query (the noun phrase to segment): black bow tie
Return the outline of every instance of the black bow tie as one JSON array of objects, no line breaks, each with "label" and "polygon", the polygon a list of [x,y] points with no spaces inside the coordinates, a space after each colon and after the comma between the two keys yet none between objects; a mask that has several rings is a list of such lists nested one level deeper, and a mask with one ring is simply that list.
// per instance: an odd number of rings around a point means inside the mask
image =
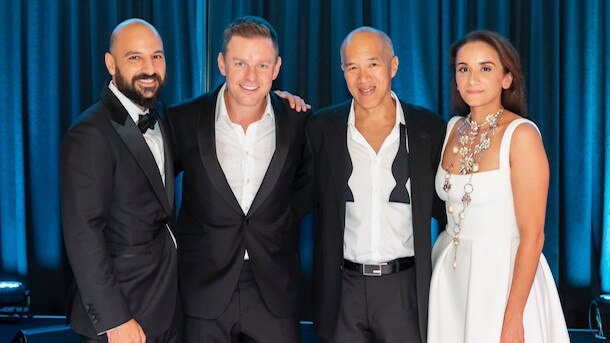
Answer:
[{"label": "black bow tie", "polygon": [[148,113],[143,115],[139,115],[139,119],[137,125],[143,135],[148,129],[154,129],[155,124],[157,120],[157,118],[156,114],[152,111]]}]

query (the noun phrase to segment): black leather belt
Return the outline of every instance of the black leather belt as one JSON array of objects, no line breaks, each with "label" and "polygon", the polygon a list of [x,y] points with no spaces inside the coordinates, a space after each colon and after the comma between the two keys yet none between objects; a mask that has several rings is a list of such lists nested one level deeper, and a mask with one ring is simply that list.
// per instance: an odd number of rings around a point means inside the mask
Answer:
[{"label": "black leather belt", "polygon": [[351,261],[344,259],[343,264],[343,269],[359,272],[366,276],[379,276],[391,274],[399,272],[406,270],[410,268],[414,265],[414,257],[405,257],[396,259],[391,261],[378,264],[363,264],[355,263]]}]

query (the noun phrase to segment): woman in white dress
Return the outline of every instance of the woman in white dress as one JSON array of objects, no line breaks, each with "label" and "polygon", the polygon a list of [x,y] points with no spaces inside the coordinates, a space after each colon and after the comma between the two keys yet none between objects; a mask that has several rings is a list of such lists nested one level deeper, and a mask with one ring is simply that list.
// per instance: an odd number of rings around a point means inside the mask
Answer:
[{"label": "woman in white dress", "polygon": [[548,265],[543,255],[545,213],[549,180],[549,167],[540,134],[534,123],[525,118],[527,107],[524,92],[524,78],[516,50],[507,40],[495,33],[487,31],[474,31],[451,48],[452,75],[456,81],[451,93],[453,110],[459,114],[448,123],[441,164],[438,169],[435,182],[437,193],[446,203],[448,224],[437,240],[432,253],[433,273],[431,282],[428,337],[428,343],[491,342],[570,342],[556,287]]}]

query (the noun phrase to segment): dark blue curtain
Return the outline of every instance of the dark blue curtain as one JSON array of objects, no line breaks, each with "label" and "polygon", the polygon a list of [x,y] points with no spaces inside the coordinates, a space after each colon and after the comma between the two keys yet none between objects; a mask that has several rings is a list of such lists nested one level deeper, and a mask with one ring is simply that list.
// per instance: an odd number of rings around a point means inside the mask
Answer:
[{"label": "dark blue curtain", "polygon": [[[65,291],[71,278],[62,245],[59,210],[58,149],[61,138],[74,118],[94,101],[109,79],[103,61],[111,29],[122,20],[133,16],[147,19],[157,27],[164,40],[168,66],[168,83],[163,96],[166,103],[175,103],[206,91],[222,82],[216,63],[224,27],[237,16],[248,14],[259,15],[269,20],[278,31],[283,64],[281,74],[273,87],[300,94],[317,109],[349,98],[340,68],[339,47],[344,36],[356,26],[369,25],[384,30],[392,37],[400,64],[394,83],[395,92],[407,101],[427,107],[449,118],[448,94],[453,81],[449,79],[448,50],[451,43],[473,29],[490,29],[507,36],[520,51],[528,83],[530,116],[541,128],[551,167],[551,180],[547,212],[545,252],[559,286],[569,326],[586,326],[588,303],[597,293],[610,291],[610,168],[605,167],[610,158],[610,57],[610,4],[603,0],[523,1],[499,0],[386,0],[301,0],[295,1],[191,0],[175,1],[153,0],[103,0],[78,1],[56,0],[0,1],[0,102],[4,105],[0,115],[0,272],[3,277],[24,280],[32,290],[32,307],[36,313],[63,313]],[[303,225],[302,246],[305,281],[310,272],[312,227],[308,218]]]}]

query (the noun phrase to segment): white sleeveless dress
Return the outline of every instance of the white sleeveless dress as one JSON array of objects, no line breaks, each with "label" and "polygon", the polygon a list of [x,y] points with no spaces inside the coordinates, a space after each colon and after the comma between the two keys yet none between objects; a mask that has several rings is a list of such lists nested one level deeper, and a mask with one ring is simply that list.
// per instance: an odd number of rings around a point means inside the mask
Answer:
[{"label": "white sleeveless dress", "polygon": [[[442,232],[434,246],[432,254],[433,272],[430,289],[428,343],[490,343],[499,342],[503,321],[504,312],[510,289],[516,254],[520,238],[514,210],[510,175],[509,152],[512,135],[518,125],[526,123],[537,128],[533,122],[520,118],[510,123],[501,140],[499,169],[475,173],[471,182],[474,187],[472,201],[465,211],[457,254],[456,267],[453,267],[456,247],[452,244],[454,215],[448,213],[448,228]],[[566,324],[553,277],[545,257],[541,255],[531,290],[525,307],[523,319],[526,343],[543,342],[554,343],[569,342]],[[450,200],[457,212],[462,208],[461,198],[464,192],[463,188],[469,179],[469,175],[451,175],[452,186],[448,194],[443,189],[445,171],[439,165],[435,181],[436,192],[445,201]],[[450,120],[444,144],[443,151],[453,127],[460,117],[455,117]]]}]

